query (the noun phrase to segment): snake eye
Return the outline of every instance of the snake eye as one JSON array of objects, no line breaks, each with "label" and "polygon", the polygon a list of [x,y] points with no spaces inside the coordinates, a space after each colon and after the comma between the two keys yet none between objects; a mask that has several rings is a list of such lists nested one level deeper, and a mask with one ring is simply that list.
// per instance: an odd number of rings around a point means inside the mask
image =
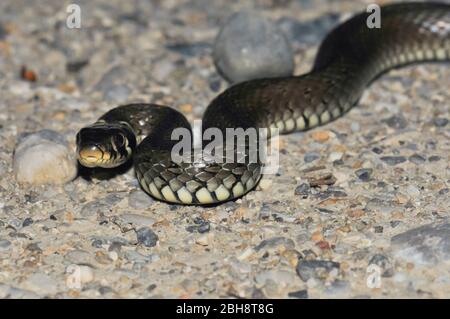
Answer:
[{"label": "snake eye", "polygon": [[123,147],[125,143],[125,137],[121,134],[119,134],[114,137],[114,143],[116,147]]}]

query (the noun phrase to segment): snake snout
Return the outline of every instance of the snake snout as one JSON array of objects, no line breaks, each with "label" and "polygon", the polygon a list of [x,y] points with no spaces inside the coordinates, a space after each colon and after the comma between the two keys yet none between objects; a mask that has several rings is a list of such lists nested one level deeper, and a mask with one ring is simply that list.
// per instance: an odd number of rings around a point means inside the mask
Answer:
[{"label": "snake snout", "polygon": [[84,165],[89,166],[95,166],[101,163],[110,159],[109,153],[102,150],[99,146],[95,145],[87,145],[80,148],[78,154],[79,161]]}]

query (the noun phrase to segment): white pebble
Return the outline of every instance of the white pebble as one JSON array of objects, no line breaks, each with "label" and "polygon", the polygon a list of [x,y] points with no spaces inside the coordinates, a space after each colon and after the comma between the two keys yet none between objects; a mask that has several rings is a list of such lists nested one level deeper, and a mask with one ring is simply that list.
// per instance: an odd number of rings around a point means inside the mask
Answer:
[{"label": "white pebble", "polygon": [[34,184],[48,184],[46,183],[59,184],[64,183],[69,181],[76,177],[77,171],[77,166],[76,161],[63,136],[56,132],[49,130],[44,130],[28,135],[19,142],[15,149],[13,163],[14,173],[18,182]]},{"label": "white pebble", "polygon": [[70,289],[81,289],[83,284],[89,283],[94,280],[94,273],[92,268],[86,265],[82,265],[70,264],[66,269],[66,275],[67,273],[66,282],[66,286]]},{"label": "white pebble", "polygon": [[203,235],[197,238],[196,243],[202,246],[208,246],[210,243],[213,237],[213,235],[212,233],[208,233],[208,234]]},{"label": "white pebble", "polygon": [[334,161],[342,159],[343,155],[343,153],[341,152],[333,152],[329,154],[329,158],[328,158],[330,162],[334,162]]}]

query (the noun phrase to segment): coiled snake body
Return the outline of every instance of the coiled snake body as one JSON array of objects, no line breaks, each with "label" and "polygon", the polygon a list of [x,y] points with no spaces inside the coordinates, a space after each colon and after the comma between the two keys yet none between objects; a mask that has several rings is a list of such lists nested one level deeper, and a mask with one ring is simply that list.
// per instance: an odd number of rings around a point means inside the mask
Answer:
[{"label": "coiled snake body", "polygon": [[[403,3],[384,6],[381,11],[381,28],[368,28],[366,23],[369,13],[361,13],[338,26],[329,33],[321,45],[311,72],[300,76],[251,80],[230,87],[212,101],[206,110],[203,119],[203,129],[214,127],[224,131],[228,128],[278,128],[281,134],[305,130],[333,121],[343,115],[355,105],[366,87],[380,75],[390,69],[418,62],[450,60],[450,5],[435,3]],[[182,114],[168,107],[151,104],[132,104],[117,107],[106,113],[93,125],[81,129],[77,136],[78,157],[81,164],[85,166],[115,167],[122,164],[132,157],[136,174],[142,188],[153,197],[164,201],[185,204],[207,204],[218,203],[239,197],[253,189],[260,179],[262,165],[260,161],[250,162],[247,148],[242,151],[234,150],[234,161],[224,158],[223,162],[203,160],[174,162],[171,157],[171,150],[178,141],[171,139],[172,130],[182,127],[190,130],[190,125]]]}]

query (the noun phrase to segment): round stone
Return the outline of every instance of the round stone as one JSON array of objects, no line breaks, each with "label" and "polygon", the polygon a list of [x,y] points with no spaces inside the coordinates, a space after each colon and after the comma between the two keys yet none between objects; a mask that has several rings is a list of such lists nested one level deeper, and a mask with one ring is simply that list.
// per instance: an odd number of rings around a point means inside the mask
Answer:
[{"label": "round stone", "polygon": [[26,135],[20,139],[15,149],[13,163],[14,173],[18,182],[34,184],[36,185],[43,184],[61,184],[72,180],[77,175],[77,163],[64,137],[55,131],[49,130],[43,130],[30,134]]},{"label": "round stone", "polygon": [[231,82],[239,82],[256,78],[277,77],[292,75],[294,68],[293,52],[290,44],[281,30],[271,22],[253,13],[247,12],[240,12],[233,15],[225,24],[220,31],[215,41],[213,56],[215,64],[221,74]]}]

